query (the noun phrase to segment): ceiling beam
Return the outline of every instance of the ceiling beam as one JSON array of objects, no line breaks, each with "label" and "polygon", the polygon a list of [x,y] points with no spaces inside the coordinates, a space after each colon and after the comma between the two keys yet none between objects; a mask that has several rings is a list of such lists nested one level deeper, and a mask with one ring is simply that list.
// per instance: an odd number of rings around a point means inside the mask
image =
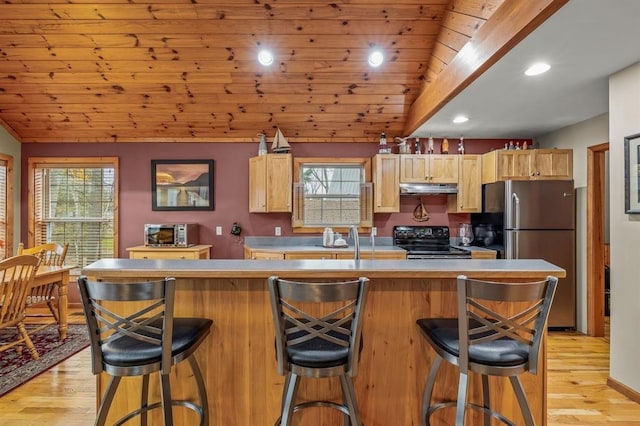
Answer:
[{"label": "ceiling beam", "polygon": [[433,81],[425,85],[410,109],[404,127],[403,135],[410,135],[421,125],[438,112],[441,108],[486,71],[547,19],[570,0],[506,0],[492,16],[482,25],[446,68],[441,71]]}]

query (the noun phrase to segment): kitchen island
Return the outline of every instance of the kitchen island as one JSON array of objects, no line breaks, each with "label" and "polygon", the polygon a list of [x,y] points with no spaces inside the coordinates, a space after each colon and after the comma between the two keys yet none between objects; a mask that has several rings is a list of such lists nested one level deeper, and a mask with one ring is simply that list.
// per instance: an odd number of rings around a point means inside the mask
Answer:
[{"label": "kitchen island", "polygon": [[[283,378],[277,374],[274,350],[273,328],[266,280],[271,275],[300,280],[343,280],[365,276],[372,280],[365,314],[360,368],[354,382],[363,422],[367,426],[418,425],[422,390],[434,354],[421,336],[415,322],[418,318],[431,316],[456,317],[455,279],[458,274],[497,281],[522,281],[542,279],[549,275],[564,277],[564,270],[542,260],[290,260],[153,260],[103,259],[84,268],[83,273],[91,278],[112,281],[155,279],[170,276],[177,278],[176,315],[206,317],[214,320],[212,332],[197,353],[208,390],[211,425],[252,426],[272,425],[279,414]],[[538,376],[524,374],[523,381],[537,424],[546,425],[546,356],[541,356]],[[497,409],[518,423],[522,423],[515,397],[505,379],[492,378],[492,399]],[[295,424],[308,426],[341,424],[341,414],[330,409],[310,408],[295,415]],[[336,379],[302,381],[300,394],[303,398],[339,398],[340,388]],[[113,406],[110,419],[134,407],[139,400],[139,380],[125,380]],[[457,385],[457,370],[446,364],[433,394],[455,396]],[[193,397],[195,388],[187,367],[172,375],[174,395]],[[175,408],[176,424],[192,424],[195,420],[187,410]],[[450,424],[455,412],[443,409],[434,420],[435,424]],[[478,401],[479,387],[477,377],[471,375],[470,399]],[[107,381],[99,376],[97,386],[100,395],[104,390]],[[470,411],[471,425],[481,421]]]}]

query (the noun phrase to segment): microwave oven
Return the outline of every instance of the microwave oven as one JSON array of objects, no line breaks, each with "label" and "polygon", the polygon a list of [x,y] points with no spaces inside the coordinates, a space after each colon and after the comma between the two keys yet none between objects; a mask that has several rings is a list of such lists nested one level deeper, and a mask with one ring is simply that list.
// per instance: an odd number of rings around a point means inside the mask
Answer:
[{"label": "microwave oven", "polygon": [[151,247],[189,247],[198,244],[198,234],[199,236],[198,224],[190,223],[174,223],[172,224],[145,224],[144,229],[144,245]]}]

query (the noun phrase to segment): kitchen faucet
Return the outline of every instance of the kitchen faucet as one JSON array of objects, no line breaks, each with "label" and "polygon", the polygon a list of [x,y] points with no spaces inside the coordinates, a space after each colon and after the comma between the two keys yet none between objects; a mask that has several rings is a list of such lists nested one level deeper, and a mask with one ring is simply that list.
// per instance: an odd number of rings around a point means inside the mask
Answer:
[{"label": "kitchen faucet", "polygon": [[355,225],[351,225],[349,229],[349,232],[348,236],[349,238],[353,238],[354,242],[354,260],[359,260],[360,258],[360,246],[358,232],[357,228]]}]

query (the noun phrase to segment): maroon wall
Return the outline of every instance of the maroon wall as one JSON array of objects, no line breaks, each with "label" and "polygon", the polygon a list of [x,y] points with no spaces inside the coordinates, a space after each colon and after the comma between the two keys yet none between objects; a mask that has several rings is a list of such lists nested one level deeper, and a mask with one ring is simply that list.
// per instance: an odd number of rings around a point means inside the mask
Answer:
[{"label": "maroon wall", "polygon": [[[212,258],[243,258],[243,236],[273,236],[275,226],[281,226],[283,235],[293,235],[291,225],[291,214],[248,213],[248,158],[257,155],[258,143],[71,143],[49,144],[23,143],[22,150],[21,225],[20,240],[26,242],[27,226],[27,161],[29,157],[69,157],[116,156],[120,159],[119,240],[119,257],[128,257],[126,247],[142,244],[143,223],[173,222],[196,222],[200,224],[200,243],[213,245]],[[150,163],[151,159],[214,159],[214,211],[151,211],[151,178]],[[377,144],[357,143],[292,143],[292,154],[296,157],[369,157],[375,155],[378,148]],[[392,226],[402,224],[413,224],[413,211],[420,199],[414,196],[403,196],[401,200],[400,212],[393,214],[375,214],[374,220],[379,236],[391,236]],[[423,224],[452,226],[452,235],[456,235],[458,224],[469,220],[466,214],[446,214],[446,195],[424,196],[423,202],[432,219]],[[466,153],[481,153],[504,147],[505,140],[481,140],[465,139]],[[233,221],[242,226],[242,234],[239,238],[229,233]],[[223,235],[215,236],[215,226],[223,226]],[[456,142],[451,141],[450,152],[455,150]],[[436,139],[436,152],[439,152],[440,140]]]}]

